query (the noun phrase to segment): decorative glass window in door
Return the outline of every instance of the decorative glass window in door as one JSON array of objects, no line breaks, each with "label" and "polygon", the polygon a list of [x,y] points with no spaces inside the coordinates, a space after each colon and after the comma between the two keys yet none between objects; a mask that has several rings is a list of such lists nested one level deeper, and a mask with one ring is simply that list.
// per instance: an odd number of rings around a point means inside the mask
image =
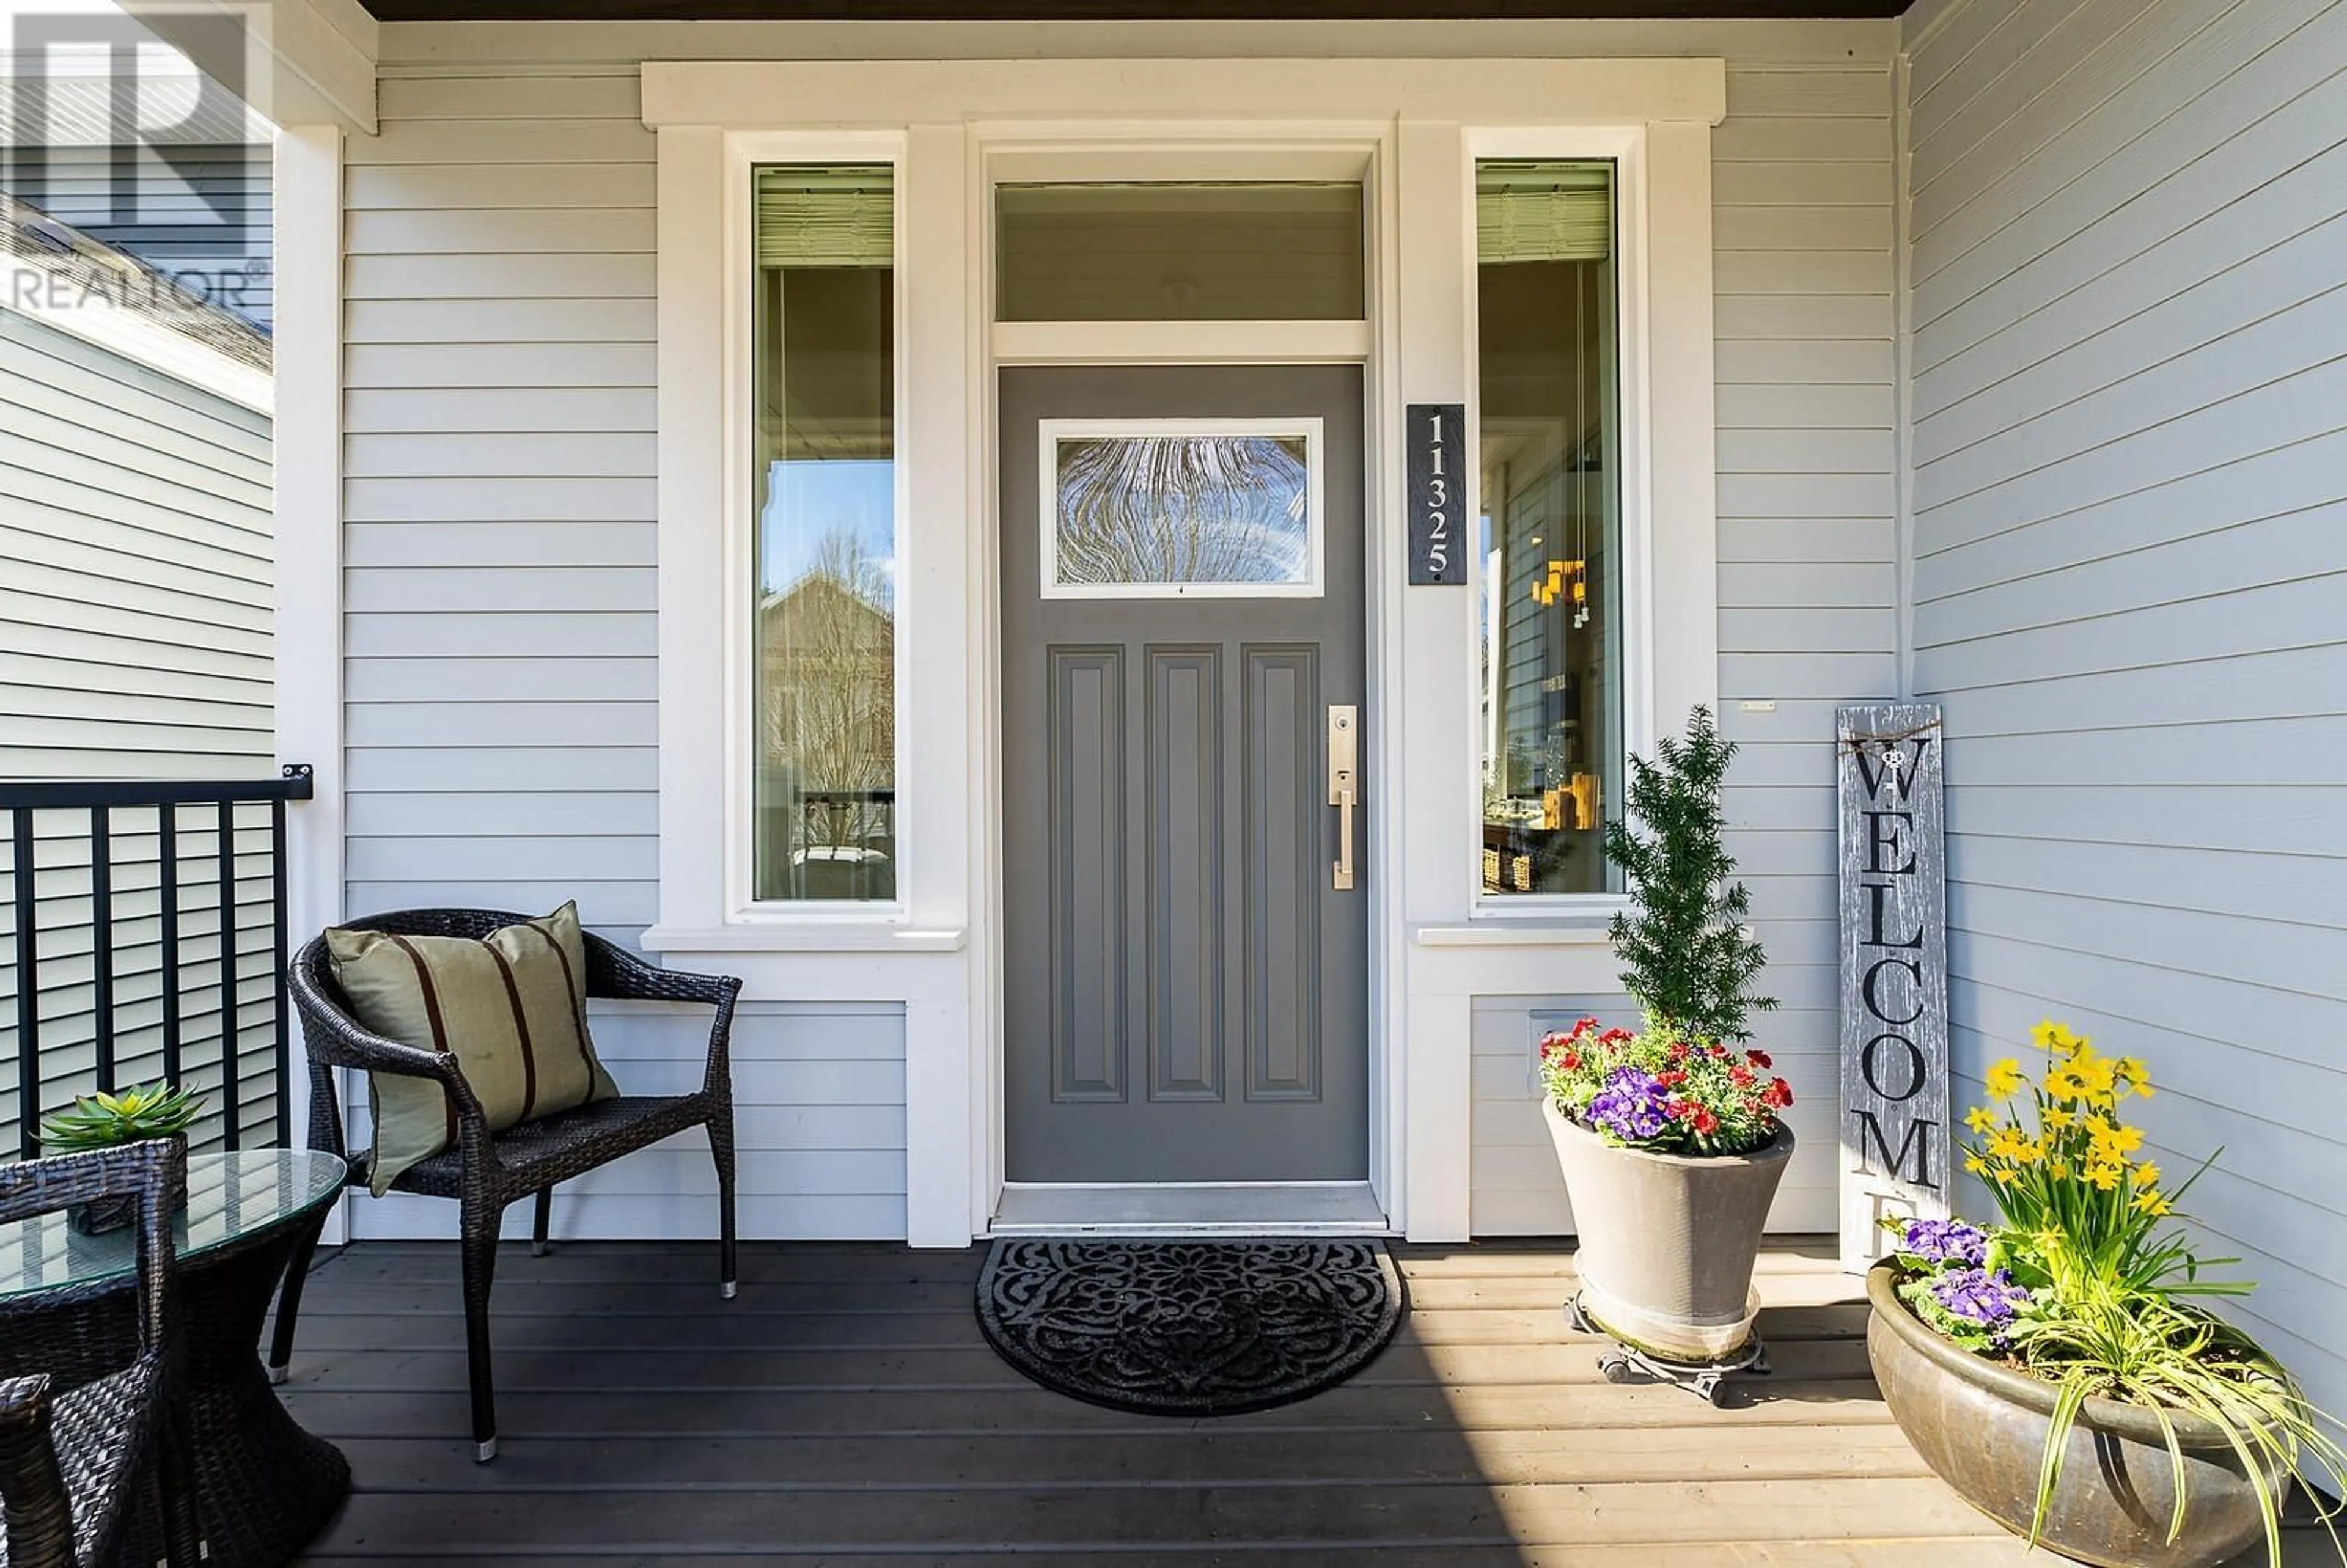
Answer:
[{"label": "decorative glass window in door", "polygon": [[1303,419],[1044,420],[1039,425],[1042,596],[1048,599],[1186,597],[1317,596],[1322,591],[1321,421]]},{"label": "decorative glass window in door", "polygon": [[1481,548],[1481,888],[1486,897],[1599,893],[1619,886],[1603,852],[1603,825],[1619,815],[1623,780],[1623,556],[1620,510],[1615,169],[1612,161],[1495,160],[1477,164]]},{"label": "decorative glass window in door", "polygon": [[893,169],[888,166],[785,166],[753,169],[752,581],[754,897],[762,900],[892,901],[897,896],[895,316]]}]

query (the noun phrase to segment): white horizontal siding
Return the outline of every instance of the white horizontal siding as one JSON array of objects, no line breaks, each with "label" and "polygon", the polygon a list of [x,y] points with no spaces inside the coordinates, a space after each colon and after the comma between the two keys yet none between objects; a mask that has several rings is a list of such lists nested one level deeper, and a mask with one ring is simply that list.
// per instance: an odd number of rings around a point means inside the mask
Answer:
[{"label": "white horizontal siding", "polygon": [[2347,170],[2347,10],[2330,0],[2142,0],[2065,7],[1959,0],[1919,42],[1911,88],[1915,680],[1948,711],[1952,953],[1958,1070],[1971,1082],[2048,1012],[2150,1061],[2166,1091],[2140,1112],[2168,1168],[2186,1171],[2221,1145],[2221,1166],[2192,1193],[2193,1217],[2260,1288],[2236,1309],[2330,1409],[2347,1407],[2347,1363],[2332,1331],[2347,1307],[2347,649],[2340,610],[2347,586],[2347,378],[2336,355],[2347,324],[2347,229],[2337,197]]}]

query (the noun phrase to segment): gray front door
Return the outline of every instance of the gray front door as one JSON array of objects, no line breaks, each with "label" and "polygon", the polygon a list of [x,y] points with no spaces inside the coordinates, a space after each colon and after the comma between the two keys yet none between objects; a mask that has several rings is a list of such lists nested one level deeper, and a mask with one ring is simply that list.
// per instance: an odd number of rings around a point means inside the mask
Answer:
[{"label": "gray front door", "polygon": [[1007,1177],[1036,1183],[1359,1181],[1368,1175],[1366,820],[1355,807],[1353,885],[1337,887],[1341,811],[1330,804],[1329,710],[1350,707],[1354,736],[1374,723],[1364,703],[1362,372],[1356,366],[1006,368],[1000,380]]}]

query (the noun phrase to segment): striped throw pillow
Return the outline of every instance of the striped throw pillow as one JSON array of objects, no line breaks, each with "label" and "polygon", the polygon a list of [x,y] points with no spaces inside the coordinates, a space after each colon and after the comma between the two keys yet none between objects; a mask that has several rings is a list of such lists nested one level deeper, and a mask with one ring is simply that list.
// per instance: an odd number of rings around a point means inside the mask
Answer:
[{"label": "striped throw pillow", "polygon": [[[416,1049],[454,1054],[495,1131],[619,1093],[595,1055],[585,1016],[585,957],[575,902],[548,916],[500,928],[483,939],[333,928],[325,933],[333,975],[362,1025],[377,1033]],[[458,1135],[455,1103],[437,1081],[373,1073],[370,1083],[375,1130],[370,1185],[378,1197],[410,1166],[448,1147]]]}]

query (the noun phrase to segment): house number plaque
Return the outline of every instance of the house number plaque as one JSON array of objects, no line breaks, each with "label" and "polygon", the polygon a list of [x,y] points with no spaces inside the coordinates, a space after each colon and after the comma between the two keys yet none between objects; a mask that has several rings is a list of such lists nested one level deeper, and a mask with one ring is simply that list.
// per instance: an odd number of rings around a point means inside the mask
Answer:
[{"label": "house number plaque", "polygon": [[1413,585],[1463,585],[1467,582],[1466,474],[1464,405],[1452,403],[1407,405],[1405,442],[1409,510],[1409,584]]}]

